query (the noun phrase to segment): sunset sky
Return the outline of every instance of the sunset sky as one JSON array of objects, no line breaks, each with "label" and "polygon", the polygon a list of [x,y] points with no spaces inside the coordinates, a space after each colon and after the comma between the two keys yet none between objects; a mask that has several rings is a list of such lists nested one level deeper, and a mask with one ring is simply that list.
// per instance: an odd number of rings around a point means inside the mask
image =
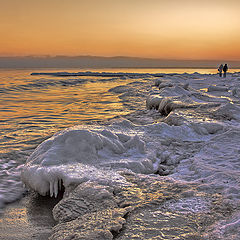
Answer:
[{"label": "sunset sky", "polygon": [[240,60],[240,0],[122,0],[0,0],[0,56],[57,55],[66,55],[75,56],[82,55],[105,56],[131,56],[152,58],[183,59],[217,59]]}]

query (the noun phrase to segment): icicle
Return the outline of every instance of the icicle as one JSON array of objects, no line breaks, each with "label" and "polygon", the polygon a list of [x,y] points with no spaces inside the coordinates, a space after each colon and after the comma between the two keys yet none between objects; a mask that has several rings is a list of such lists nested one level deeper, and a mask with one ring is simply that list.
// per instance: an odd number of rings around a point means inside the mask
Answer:
[{"label": "icicle", "polygon": [[62,179],[60,179],[58,183],[59,183],[59,191],[61,191],[61,189]]},{"label": "icicle", "polygon": [[50,182],[50,197],[54,196],[53,195],[53,184],[51,180]]},{"label": "icicle", "polygon": [[54,193],[55,199],[57,197],[58,193],[58,179],[54,181]]}]

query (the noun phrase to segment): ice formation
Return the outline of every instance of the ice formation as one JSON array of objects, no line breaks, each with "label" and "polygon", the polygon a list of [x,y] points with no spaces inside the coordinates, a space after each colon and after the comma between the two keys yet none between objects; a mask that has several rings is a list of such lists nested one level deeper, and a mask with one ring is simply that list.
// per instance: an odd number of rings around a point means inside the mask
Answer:
[{"label": "ice formation", "polygon": [[77,184],[88,181],[96,181],[108,185],[120,183],[124,183],[124,179],[112,169],[119,169],[126,168],[139,173],[149,173],[153,172],[153,165],[151,161],[145,157],[145,143],[136,135],[133,136],[122,133],[115,133],[106,129],[98,130],[77,127],[62,131],[41,144],[28,159],[26,164],[23,168],[21,176],[23,182],[29,187],[39,192],[40,194],[45,195],[50,191],[50,196],[57,196],[59,188],[63,182],[64,187],[74,183]]},{"label": "ice formation", "polygon": [[[61,184],[67,187],[75,184],[76,188],[54,208],[54,216],[60,223],[55,229],[51,239],[61,239],[60,229],[69,230],[70,236],[74,236],[76,229],[78,236],[102,236],[108,239],[112,239],[114,230],[119,231],[125,222],[124,217],[130,210],[125,211],[128,205],[134,206],[135,200],[144,202],[149,197],[147,204],[164,199],[166,192],[174,198],[164,187],[161,177],[152,174],[166,175],[173,183],[178,185],[175,192],[175,198],[173,202],[166,202],[157,209],[152,206],[151,212],[143,207],[141,211],[130,214],[131,225],[126,225],[123,235],[130,238],[136,234],[143,236],[148,232],[147,227],[149,223],[154,224],[159,227],[169,217],[160,212],[159,208],[164,208],[173,212],[178,219],[188,222],[185,217],[185,213],[194,217],[206,214],[217,214],[212,219],[211,226],[206,226],[206,236],[216,235],[221,239],[231,238],[231,231],[236,240],[239,236],[239,215],[240,193],[239,180],[240,176],[239,163],[239,139],[240,107],[239,90],[237,84],[239,73],[227,77],[227,81],[216,76],[196,74],[165,74],[155,80],[151,79],[151,83],[141,82],[131,85],[131,93],[127,92],[129,86],[122,86],[112,89],[114,93],[121,94],[121,100],[126,102],[132,98],[140,99],[145,92],[151,93],[146,97],[146,109],[143,103],[139,112],[128,115],[128,120],[114,121],[103,126],[77,127],[65,130],[55,135],[41,144],[29,158],[22,172],[22,180],[29,187],[44,195],[48,193],[56,196]],[[92,226],[90,221],[85,225],[82,215],[95,220],[107,228],[103,231],[94,224],[94,232],[89,230]],[[128,177],[118,170],[128,169],[134,176]],[[137,233],[138,227],[137,220],[141,221],[143,228],[142,233]],[[153,179],[159,190],[153,193],[154,186],[150,184]],[[96,198],[102,205],[101,207],[91,201]],[[127,200],[123,204],[120,200],[124,196]],[[140,174],[151,174],[143,178]],[[176,196],[179,190],[182,196]],[[106,223],[107,216],[111,221]],[[109,210],[103,210],[103,205]],[[219,206],[222,212],[218,212]],[[99,211],[99,215],[94,211]]]},{"label": "ice formation", "polygon": [[[204,192],[213,196],[217,194],[223,198],[223,202],[227,205],[229,209],[233,208],[236,213],[232,216],[228,216],[227,220],[222,221],[212,227],[205,236],[211,239],[237,239],[240,237],[239,224],[239,201],[240,197],[239,178],[240,176],[239,163],[239,129],[240,117],[238,79],[239,73],[228,77],[227,82],[220,78],[212,76],[202,76],[203,78],[198,80],[194,75],[188,75],[184,81],[183,75],[177,78],[171,76],[167,78],[160,78],[155,81],[155,86],[159,87],[159,92],[155,91],[147,97],[146,105],[149,110],[155,109],[162,115],[162,121],[168,124],[160,130],[159,128],[155,128],[155,134],[160,134],[163,138],[180,139],[192,142],[196,142],[198,138],[203,144],[199,146],[199,150],[192,155],[179,161],[178,165],[171,177],[176,180],[183,181],[187,183],[195,183],[199,192]],[[184,198],[169,205],[169,206],[184,212],[192,203],[184,204]],[[184,88],[182,86],[187,80],[188,86]],[[171,127],[179,130],[177,131],[170,131]]]}]

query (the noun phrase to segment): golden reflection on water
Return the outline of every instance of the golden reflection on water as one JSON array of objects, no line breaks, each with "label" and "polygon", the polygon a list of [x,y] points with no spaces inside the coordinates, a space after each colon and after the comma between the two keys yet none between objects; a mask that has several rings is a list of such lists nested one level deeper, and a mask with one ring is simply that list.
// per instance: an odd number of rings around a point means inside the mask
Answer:
[{"label": "golden reflection on water", "polygon": [[26,240],[31,239],[31,237],[34,231],[36,232],[36,229],[32,229],[30,225],[28,220],[26,207],[22,206],[14,207],[16,206],[9,206],[5,211],[3,215],[1,215],[0,222],[0,238],[3,239],[17,239],[21,240],[25,239]]},{"label": "golden reflection on water", "polygon": [[[119,85],[120,84],[126,84],[130,81],[119,81],[115,82],[106,82],[108,83],[101,82],[87,83],[77,87],[59,88],[52,87],[47,89],[47,91],[42,91],[34,92],[30,91],[25,93],[25,92],[18,96],[18,92],[13,94],[15,99],[9,99],[5,100],[5,106],[2,105],[5,111],[0,111],[0,116],[1,120],[15,118],[27,118],[35,120],[41,119],[45,119],[45,123],[50,120],[56,123],[62,124],[62,121],[67,121],[70,119],[77,119],[81,120],[88,119],[94,119],[111,118],[120,112],[118,111],[123,109],[122,103],[120,103],[117,95],[108,92],[109,89]],[[11,100],[11,106],[6,104]]]},{"label": "golden reflection on water", "polygon": [[233,100],[229,97],[225,96],[221,96],[219,97],[227,100],[232,104],[234,104]]},{"label": "golden reflection on water", "polygon": [[48,239],[51,233],[51,229],[56,223],[52,216],[52,210],[56,203],[62,198],[62,194],[57,198],[42,197],[34,193],[30,193],[25,197],[21,200],[7,206],[4,211],[0,216],[0,239],[4,239],[8,240],[13,239],[23,240],[40,239]]},{"label": "golden reflection on water", "polygon": [[204,92],[208,92],[208,88],[201,88],[200,91]]},{"label": "golden reflection on water", "polygon": [[3,132],[5,137],[4,141],[0,142],[1,152],[7,151],[13,148],[18,151],[21,147],[28,147],[34,142],[38,144],[46,137],[62,129],[87,122],[96,121],[100,121],[112,118],[116,116],[129,113],[129,111],[120,100],[117,94],[107,91],[110,89],[120,85],[124,85],[136,80],[133,79],[122,79],[116,78],[112,79],[108,79],[92,77],[73,77],[61,78],[46,76],[30,76],[31,70],[0,70],[0,93],[2,90],[0,102],[0,128]]},{"label": "golden reflection on water", "polygon": [[9,207],[5,212],[5,213],[1,219],[0,217],[0,225],[3,224],[7,225],[10,224],[27,224],[28,221],[27,216],[26,209],[25,207],[19,208],[15,208]]}]

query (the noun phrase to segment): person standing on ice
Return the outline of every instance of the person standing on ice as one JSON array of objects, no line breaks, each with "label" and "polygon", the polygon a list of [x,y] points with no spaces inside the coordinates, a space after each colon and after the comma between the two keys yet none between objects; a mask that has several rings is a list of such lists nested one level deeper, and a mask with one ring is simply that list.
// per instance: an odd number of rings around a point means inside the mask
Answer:
[{"label": "person standing on ice", "polygon": [[221,64],[218,69],[219,75],[221,77],[222,77],[223,65],[224,64]]},{"label": "person standing on ice", "polygon": [[226,72],[228,71],[228,67],[226,63],[223,68],[223,73],[224,71],[223,77],[226,77]]}]

